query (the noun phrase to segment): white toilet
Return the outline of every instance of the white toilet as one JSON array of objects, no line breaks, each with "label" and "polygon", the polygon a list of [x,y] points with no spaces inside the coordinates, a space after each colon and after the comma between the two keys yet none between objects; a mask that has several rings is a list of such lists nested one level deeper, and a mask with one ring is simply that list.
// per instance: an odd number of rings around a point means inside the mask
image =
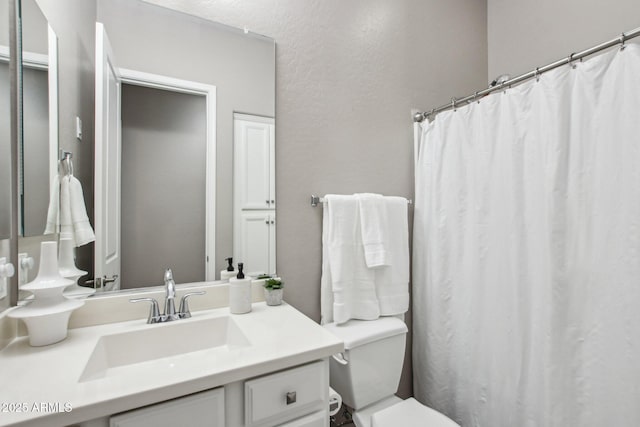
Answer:
[{"label": "white toilet", "polygon": [[398,388],[404,358],[406,334],[408,330],[404,322],[394,317],[383,317],[376,320],[368,321],[351,320],[342,325],[328,324],[323,326],[345,342],[345,352],[334,356],[330,363],[330,384],[342,397],[344,403],[354,409],[353,420],[357,427],[385,427],[389,426],[418,427],[461,427],[444,415],[423,405],[412,398],[403,401],[394,395]]}]

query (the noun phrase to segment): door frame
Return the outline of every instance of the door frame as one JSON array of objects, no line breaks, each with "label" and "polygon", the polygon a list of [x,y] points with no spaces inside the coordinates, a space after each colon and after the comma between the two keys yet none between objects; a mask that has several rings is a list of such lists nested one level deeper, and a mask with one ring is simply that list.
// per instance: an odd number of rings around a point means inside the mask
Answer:
[{"label": "door frame", "polygon": [[205,281],[214,281],[216,274],[215,268],[216,226],[216,139],[216,86],[149,73],[123,68],[119,69],[122,84],[126,84],[158,89],[193,95],[204,96],[206,101],[206,154],[205,207]]}]

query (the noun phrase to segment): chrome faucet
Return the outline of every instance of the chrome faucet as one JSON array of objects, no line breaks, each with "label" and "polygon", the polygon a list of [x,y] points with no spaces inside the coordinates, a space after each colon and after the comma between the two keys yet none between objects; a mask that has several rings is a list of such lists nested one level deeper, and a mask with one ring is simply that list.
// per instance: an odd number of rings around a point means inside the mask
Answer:
[{"label": "chrome faucet", "polygon": [[175,283],[173,277],[172,270],[168,268],[165,272],[164,279],[164,283],[166,295],[165,298],[164,314],[166,318],[165,321],[179,320],[180,316],[176,312],[174,298],[175,300]]},{"label": "chrome faucet", "polygon": [[203,291],[188,293],[183,296],[181,300],[179,311],[177,313],[175,307],[176,287],[171,269],[166,269],[164,277],[165,297],[164,314],[160,314],[158,302],[153,298],[138,298],[128,300],[133,303],[144,302],[149,302],[151,305],[149,315],[147,321],[148,324],[157,323],[162,323],[191,317],[187,299],[193,295],[203,295],[207,292]]}]

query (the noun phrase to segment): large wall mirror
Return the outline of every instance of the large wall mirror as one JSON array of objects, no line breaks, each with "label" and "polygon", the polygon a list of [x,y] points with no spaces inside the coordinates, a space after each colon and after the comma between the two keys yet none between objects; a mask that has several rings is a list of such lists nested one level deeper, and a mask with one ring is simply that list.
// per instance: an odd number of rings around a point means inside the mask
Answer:
[{"label": "large wall mirror", "polygon": [[[76,265],[87,273],[78,284],[96,288],[98,292],[162,285],[164,268],[172,268],[177,284],[217,280],[229,256],[245,264],[247,272],[275,274],[275,40],[266,37],[136,0],[87,0],[80,3],[70,0],[30,0],[42,13],[41,23],[52,28],[39,34],[47,39],[49,66],[32,68],[51,75],[51,37],[57,40],[57,99],[48,98],[50,105],[36,104],[41,116],[25,117],[25,128],[40,132],[37,136],[24,138],[24,173],[23,236],[20,240],[20,252],[35,259],[35,269],[23,271],[22,284],[36,277],[40,242],[65,235],[65,202],[53,189],[68,178],[73,210],[84,210],[96,239],[76,237]],[[38,160],[39,184],[27,185],[28,165]],[[59,141],[53,137],[51,103],[58,106]],[[52,96],[50,77],[39,78],[39,83]],[[27,43],[29,27],[23,26],[23,49]],[[53,228],[47,227],[47,219],[57,218]],[[79,197],[73,198],[75,184],[80,187]],[[23,79],[32,72],[23,67]],[[60,153],[69,153],[63,162]]]}]

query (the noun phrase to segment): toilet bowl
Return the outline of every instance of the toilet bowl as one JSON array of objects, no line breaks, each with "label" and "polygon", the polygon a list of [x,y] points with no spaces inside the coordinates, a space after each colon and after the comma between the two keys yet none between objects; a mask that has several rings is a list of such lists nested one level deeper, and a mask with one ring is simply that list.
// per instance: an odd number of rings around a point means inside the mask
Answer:
[{"label": "toilet bowl", "polygon": [[334,323],[324,325],[325,328],[343,340],[345,344],[345,351],[332,357],[330,363],[330,384],[342,397],[343,403],[354,409],[352,415],[356,427],[418,427],[461,427],[444,415],[423,405],[412,398],[404,400],[394,396],[399,384],[404,357],[407,328],[403,321],[394,317],[383,317],[376,320],[368,321],[351,320],[343,324],[338,325]]}]

